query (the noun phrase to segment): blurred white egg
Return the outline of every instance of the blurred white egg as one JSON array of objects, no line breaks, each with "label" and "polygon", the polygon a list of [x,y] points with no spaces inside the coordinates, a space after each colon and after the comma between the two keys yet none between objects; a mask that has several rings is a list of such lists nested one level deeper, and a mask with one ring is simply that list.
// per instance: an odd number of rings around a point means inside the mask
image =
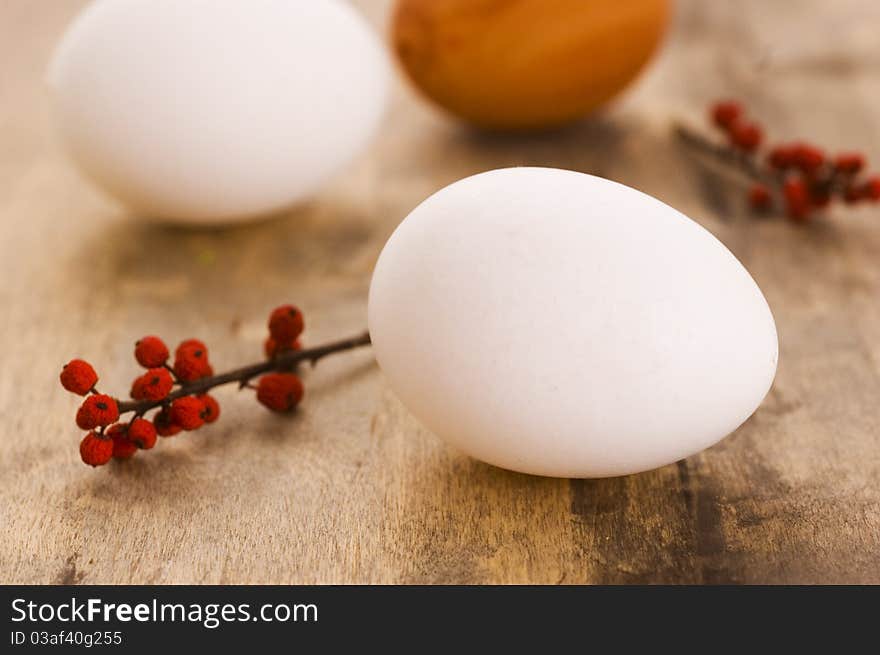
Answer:
[{"label": "blurred white egg", "polygon": [[279,210],[306,198],[364,149],[375,132],[386,102],[391,70],[382,44],[360,15],[347,2],[336,0],[99,0],[89,5],[68,29],[54,55],[48,74],[54,114],[67,148],[87,175],[143,217],[198,223],[226,222]]},{"label": "blurred white egg", "polygon": [[708,231],[664,203],[626,186],[581,173],[543,168],[514,168],[488,172],[453,183],[424,201],[396,229],[378,259],[370,289],[369,324],[377,359],[392,388],[411,412],[432,431],[470,455],[500,467],[533,474],[570,477],[601,477],[635,473],[668,464],[711,446],[740,425],[760,404],[775,376],[778,340],[772,314],[758,286],[736,258]]}]

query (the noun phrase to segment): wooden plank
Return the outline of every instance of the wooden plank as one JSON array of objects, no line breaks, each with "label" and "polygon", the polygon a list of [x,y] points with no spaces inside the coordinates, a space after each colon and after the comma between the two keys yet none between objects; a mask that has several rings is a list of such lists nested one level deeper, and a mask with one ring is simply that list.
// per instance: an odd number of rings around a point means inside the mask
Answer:
[{"label": "wooden plank", "polygon": [[[667,121],[675,115],[698,119],[704,105],[718,94],[743,96],[773,134],[862,149],[880,161],[878,64],[874,31],[880,9],[869,0],[802,1],[792,22],[790,3],[680,1],[673,33],[656,65],[613,110],[581,125],[549,135],[516,138],[480,135],[448,123],[400,84],[384,129],[371,151],[307,205],[270,221],[228,229],[194,231],[138,223],[80,181],[52,139],[40,80],[53,43],[83,1],[6,0],[0,8],[0,258],[4,376],[0,377],[0,526],[0,582],[11,583],[431,583],[880,582],[880,215],[876,209],[836,212],[827,220],[801,230],[782,221],[755,221],[744,215],[738,193],[702,167],[670,137]],[[537,478],[494,469],[453,451],[416,424],[388,389],[367,351],[325,361],[308,376],[305,410],[292,419],[269,416],[244,394],[222,389],[223,418],[208,430],[176,438],[125,464],[92,471],[78,463],[75,400],[57,389],[56,371],[70,356],[86,356],[98,366],[104,387],[123,390],[134,372],[130,345],[142,333],[205,338],[220,369],[257,358],[268,308],[292,300],[307,311],[309,343],[356,333],[363,328],[370,270],[384,242],[401,218],[430,192],[473,172],[517,164],[552,165],[605,175],[654,194],[707,226],[743,260],[767,295],[779,326],[781,353],[777,383],[762,408],[735,434],[707,452],[659,470],[619,479],[574,481]],[[358,2],[380,29],[389,2]]]}]

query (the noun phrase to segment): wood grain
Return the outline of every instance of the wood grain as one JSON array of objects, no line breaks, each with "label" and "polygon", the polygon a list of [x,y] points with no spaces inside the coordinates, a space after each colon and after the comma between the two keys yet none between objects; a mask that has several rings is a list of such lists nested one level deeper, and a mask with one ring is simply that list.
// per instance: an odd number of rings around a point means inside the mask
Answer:
[{"label": "wood grain", "polygon": [[[52,139],[41,80],[50,49],[81,0],[5,0],[0,7],[0,290],[3,375],[0,379],[0,583],[659,583],[664,582],[879,583],[880,564],[880,211],[841,211],[805,229],[746,217],[738,194],[677,146],[668,129],[670,116],[698,119],[703,106],[718,94],[741,96],[780,138],[805,135],[842,148],[858,147],[880,162],[880,52],[875,41],[880,8],[870,0],[801,1],[794,15],[788,2],[713,3],[681,0],[663,55],[615,109],[573,128],[547,135],[509,138],[476,134],[446,122],[400,83],[382,133],[370,152],[306,206],[268,221],[236,228],[193,231],[146,224],[130,218],[79,179]],[[122,390],[133,375],[132,342],[146,332],[207,339],[217,368],[232,368],[258,356],[266,310],[285,300],[305,308],[311,344],[362,330],[370,271],[384,241],[404,215],[429,193],[467,174],[513,164],[554,165],[607,176],[651,193],[695,218],[719,237],[749,268],[768,298],[778,323],[781,351],[778,378],[764,405],[734,435],[698,456],[646,474],[596,481],[541,479],[494,469],[451,450],[417,424],[394,397],[366,351],[327,360],[308,376],[305,410],[291,420],[272,416],[232,389],[219,392],[224,417],[208,430],[176,438],[129,462],[92,471],[77,460],[76,400],[57,388],[57,371],[72,356],[86,356],[98,366],[104,388]],[[381,30],[388,2],[358,2]]]}]

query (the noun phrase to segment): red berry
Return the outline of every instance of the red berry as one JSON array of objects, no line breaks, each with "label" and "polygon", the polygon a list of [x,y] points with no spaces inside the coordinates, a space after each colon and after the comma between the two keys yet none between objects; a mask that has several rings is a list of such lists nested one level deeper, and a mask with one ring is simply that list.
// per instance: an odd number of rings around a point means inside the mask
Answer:
[{"label": "red berry", "polygon": [[863,191],[863,187],[852,185],[847,185],[843,191],[843,198],[845,203],[850,205],[858,203],[865,198]]},{"label": "red berry", "polygon": [[287,412],[296,408],[303,396],[304,390],[301,380],[297,375],[290,373],[269,373],[259,379],[256,395],[259,402],[271,410],[281,412]]},{"label": "red berry", "polygon": [[169,358],[169,350],[163,341],[159,338],[155,336],[146,336],[136,342],[135,349],[135,357],[139,364],[146,368],[153,368],[162,367]]},{"label": "red berry", "polygon": [[169,437],[178,434],[182,429],[182,427],[174,423],[171,418],[169,410],[163,409],[156,413],[153,419],[153,424],[158,435],[164,437]]},{"label": "red berry", "polygon": [[795,147],[787,145],[779,145],[774,147],[769,151],[767,159],[770,166],[779,170],[784,170],[793,167],[795,163]]},{"label": "red berry", "polygon": [[283,352],[291,350],[297,351],[302,349],[301,341],[297,339],[289,346],[279,344],[276,340],[269,336],[264,343],[264,351],[267,358],[272,359]]},{"label": "red berry", "polygon": [[815,172],[825,161],[825,154],[821,149],[806,143],[799,143],[792,146],[793,163],[795,167],[808,174]]},{"label": "red berry", "polygon": [[174,400],[170,409],[170,421],[185,430],[196,430],[204,424],[204,419],[202,415],[204,408],[203,402],[194,396],[185,396]]},{"label": "red berry", "polygon": [[291,305],[284,305],[276,308],[271,314],[268,325],[270,336],[279,344],[292,344],[302,332],[304,328],[304,321],[302,313],[299,309]]},{"label": "red berry", "polygon": [[810,202],[808,190],[804,181],[800,178],[787,178],[783,185],[783,194],[785,199],[787,215],[793,220],[799,222],[805,220],[808,216],[810,208]]},{"label": "red berry", "polygon": [[97,427],[109,425],[117,420],[119,416],[118,406],[116,402],[112,397],[102,394],[88,396],[77,412],[76,417],[76,423],[82,429],[87,430],[91,430]]},{"label": "red berry", "polygon": [[178,345],[175,351],[175,356],[187,351],[194,349],[201,350],[207,354],[208,349],[205,343],[200,340],[191,338],[183,341]]},{"label": "red berry", "polygon": [[111,458],[113,454],[113,443],[111,439],[90,431],[82,440],[80,444],[80,454],[84,463],[94,467],[106,464]]},{"label": "red berry", "polygon": [[106,428],[104,434],[105,438],[112,438],[121,435],[127,434],[128,427],[128,423],[114,423]]},{"label": "red berry", "polygon": [[190,382],[212,374],[212,370],[208,360],[208,352],[204,344],[197,340],[189,340],[184,342],[176,349],[173,370],[178,379],[183,382]]},{"label": "red berry", "polygon": [[880,201],[880,176],[872,176],[867,180],[863,186],[862,192],[865,198],[873,202],[877,202]]},{"label": "red berry", "polygon": [[859,172],[864,168],[866,161],[864,156],[860,153],[844,153],[840,154],[835,158],[834,163],[835,169],[842,173],[851,174],[855,174]]},{"label": "red berry", "polygon": [[128,438],[137,448],[144,449],[150,449],[154,447],[157,440],[157,431],[153,424],[148,420],[141,418],[137,418],[132,422],[128,428]]},{"label": "red berry", "polygon": [[741,104],[735,101],[720,101],[711,106],[710,112],[713,123],[717,126],[723,129],[729,129],[744,113]]},{"label": "red berry", "polygon": [[74,359],[64,366],[60,375],[60,380],[63,387],[70,392],[80,395],[86,395],[94,387],[98,380],[98,377],[92,366],[86,361],[79,359]]},{"label": "red berry", "polygon": [[109,427],[105,430],[104,437],[112,440],[113,448],[113,457],[120,459],[126,459],[132,456],[137,450],[137,446],[131,442],[129,432],[130,427],[128,423],[116,423]]},{"label": "red berry", "polygon": [[160,400],[168,396],[174,384],[172,377],[168,370],[163,368],[152,368],[143,375],[135,379],[132,385],[130,394],[133,399],[138,400]]},{"label": "red berry", "polygon": [[121,433],[113,435],[113,456],[117,459],[127,459],[137,452],[137,446],[132,443],[125,432],[121,432]]},{"label": "red berry", "polygon": [[819,188],[810,188],[810,203],[814,208],[823,209],[827,208],[831,202],[831,194],[826,190]]},{"label": "red berry", "polygon": [[749,204],[753,210],[764,211],[772,207],[772,196],[770,191],[764,184],[755,184],[750,189],[748,195]]},{"label": "red berry", "polygon": [[730,141],[737,147],[744,151],[749,152],[756,150],[763,140],[763,131],[757,124],[751,123],[742,123],[736,122],[730,128]]},{"label": "red berry", "polygon": [[207,347],[204,342],[200,340],[191,338],[185,340],[180,343],[175,351],[176,355],[185,350],[192,348],[197,348],[202,350],[207,353]]},{"label": "red berry", "polygon": [[220,407],[218,402],[210,394],[203,394],[196,397],[203,403],[203,409],[201,416],[206,423],[213,423],[219,418],[220,412]]}]

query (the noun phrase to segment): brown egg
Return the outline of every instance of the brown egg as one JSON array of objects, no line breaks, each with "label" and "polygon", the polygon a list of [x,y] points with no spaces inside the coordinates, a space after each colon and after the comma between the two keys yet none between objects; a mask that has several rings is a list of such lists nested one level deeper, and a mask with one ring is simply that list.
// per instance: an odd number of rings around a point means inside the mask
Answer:
[{"label": "brown egg", "polygon": [[538,129],[563,124],[585,116],[621,91],[645,65],[661,39],[670,11],[669,0],[399,0],[393,17],[392,34],[394,48],[407,73],[418,88],[440,106],[468,122],[492,129]]}]

